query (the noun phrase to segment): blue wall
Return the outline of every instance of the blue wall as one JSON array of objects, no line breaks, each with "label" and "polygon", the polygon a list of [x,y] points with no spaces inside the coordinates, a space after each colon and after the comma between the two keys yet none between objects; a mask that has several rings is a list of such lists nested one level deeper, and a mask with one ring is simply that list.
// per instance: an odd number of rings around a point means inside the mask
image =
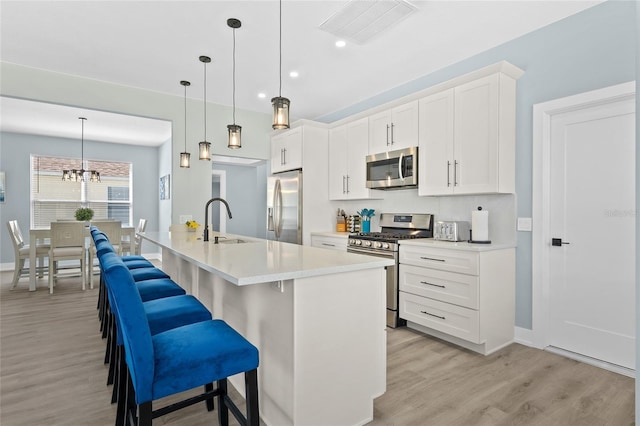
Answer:
[{"label": "blue wall", "polygon": [[[624,82],[635,80],[635,1],[608,1],[492,49],[332,114],[320,118],[319,121],[332,122],[467,73],[499,61],[505,60],[523,69],[525,73],[517,82],[517,123],[516,173],[517,215],[521,217],[532,217],[532,108],[534,104]],[[519,232],[517,252],[516,326],[530,329],[532,322],[532,241],[530,232]]]},{"label": "blue wall", "polygon": [[[6,171],[6,202],[0,205],[1,236],[0,241],[0,263],[13,263],[14,252],[5,224],[8,220],[17,219],[25,235],[27,233],[30,223],[30,154],[41,155],[79,157],[79,140],[13,133],[0,133],[0,170]],[[133,224],[137,225],[139,218],[147,218],[147,231],[158,231],[159,192],[158,179],[158,148],[106,143],[85,140],[85,158],[109,161],[124,161],[133,163]]]}]

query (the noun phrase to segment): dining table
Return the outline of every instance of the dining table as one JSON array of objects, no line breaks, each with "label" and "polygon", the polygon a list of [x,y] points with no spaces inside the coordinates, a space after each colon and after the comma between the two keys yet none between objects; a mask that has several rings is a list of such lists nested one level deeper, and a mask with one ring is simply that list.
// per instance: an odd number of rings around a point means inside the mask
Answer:
[{"label": "dining table", "polygon": [[[30,228],[29,236],[30,240],[30,258],[29,256],[30,265],[36,265],[36,246],[39,241],[43,241],[51,237],[51,227],[38,227],[36,228]],[[130,241],[134,241],[137,227],[124,225],[122,228],[122,236],[124,237],[129,236]],[[29,271],[29,291],[36,291],[36,268],[30,266]],[[87,240],[91,235],[88,227],[86,227],[86,234]]]}]

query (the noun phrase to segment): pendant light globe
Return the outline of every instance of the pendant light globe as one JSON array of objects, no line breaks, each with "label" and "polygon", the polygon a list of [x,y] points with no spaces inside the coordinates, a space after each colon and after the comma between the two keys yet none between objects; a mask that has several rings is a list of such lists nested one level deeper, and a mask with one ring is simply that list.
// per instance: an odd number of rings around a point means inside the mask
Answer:
[{"label": "pendant light globe", "polygon": [[282,25],[282,0],[280,0],[279,5],[279,96],[271,99],[271,101],[273,108],[273,122],[272,127],[274,130],[287,129],[290,127],[289,120],[290,101],[288,98],[282,97]]},{"label": "pendant light globe", "polygon": [[191,84],[189,81],[183,80],[179,82],[184,88],[184,152],[180,152],[180,168],[190,168],[190,153],[186,150],[187,134],[187,98],[186,91],[187,87]]},{"label": "pendant light globe", "polygon": [[227,24],[233,31],[233,48],[232,71],[233,80],[232,81],[233,118],[233,124],[227,125],[228,133],[228,148],[233,149],[237,149],[241,148],[241,126],[235,124],[235,87],[236,89],[235,80],[235,52],[236,48],[235,37],[235,33],[236,29],[241,27],[241,21],[235,18],[230,18],[227,20]]},{"label": "pendant light globe", "polygon": [[198,58],[204,65],[204,122],[204,140],[199,143],[199,159],[204,160],[211,161],[211,143],[207,141],[206,136],[206,125],[207,121],[206,106],[206,64],[211,62],[211,58],[203,55]]}]

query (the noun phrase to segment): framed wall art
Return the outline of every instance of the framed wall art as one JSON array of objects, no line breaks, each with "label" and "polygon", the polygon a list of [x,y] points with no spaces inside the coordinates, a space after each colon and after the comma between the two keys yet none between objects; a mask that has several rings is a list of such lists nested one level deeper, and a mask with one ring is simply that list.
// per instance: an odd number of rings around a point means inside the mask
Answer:
[{"label": "framed wall art", "polygon": [[160,200],[166,200],[170,199],[170,175],[169,174],[162,176],[160,179]]},{"label": "framed wall art", "polygon": [[5,173],[4,171],[0,171],[0,203],[4,203],[5,201],[5,195],[6,189],[5,191],[6,186]]}]

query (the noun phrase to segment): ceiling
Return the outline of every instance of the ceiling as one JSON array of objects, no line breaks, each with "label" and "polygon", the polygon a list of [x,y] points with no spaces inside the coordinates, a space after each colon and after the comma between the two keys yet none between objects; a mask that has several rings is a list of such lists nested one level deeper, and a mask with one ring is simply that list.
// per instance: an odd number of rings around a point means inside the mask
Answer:
[{"label": "ceiling", "polygon": [[[225,105],[232,105],[232,31],[226,24],[227,18],[241,19],[242,27],[236,30],[236,108],[271,113],[270,99],[279,93],[278,29],[279,3],[273,0],[191,1],[24,1],[0,0],[0,60],[8,62],[180,96],[185,94],[179,80],[189,80],[188,98],[202,99],[204,91],[204,65],[197,59],[201,55],[211,56],[212,61],[207,67],[207,101]],[[523,1],[410,1],[411,14],[362,43],[346,39],[346,46],[339,48],[334,45],[339,38],[318,27],[351,2],[345,1],[284,0],[282,6],[282,96],[291,98],[291,119],[301,118],[322,121],[324,117],[454,63],[593,6],[602,1]],[[1,128],[13,131],[39,121],[60,129],[60,121],[39,120],[31,106],[3,98]],[[134,137],[148,144],[160,144],[167,140],[166,123],[143,119],[132,128],[150,125],[154,135]],[[120,114],[107,114],[87,121],[86,132],[103,120],[127,120]],[[125,143],[120,136],[88,135],[84,138]],[[81,125],[70,121],[66,132],[76,138]],[[291,78],[289,72],[298,71],[298,77]],[[79,111],[68,111],[76,118]],[[360,4],[372,0],[353,0]],[[48,105],[41,108],[49,114]],[[19,116],[28,112],[28,119]]]}]

